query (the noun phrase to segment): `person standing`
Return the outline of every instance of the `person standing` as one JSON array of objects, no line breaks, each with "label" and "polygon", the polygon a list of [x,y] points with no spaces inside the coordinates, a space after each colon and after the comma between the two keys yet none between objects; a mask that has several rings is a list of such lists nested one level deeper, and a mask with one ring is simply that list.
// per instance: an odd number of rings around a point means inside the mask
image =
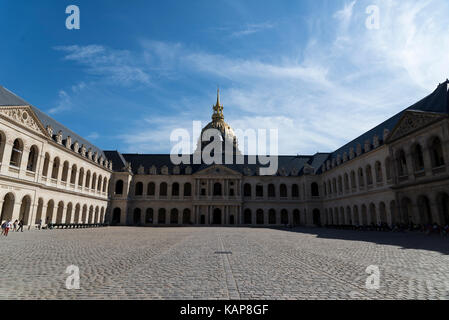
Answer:
[{"label": "person standing", "polygon": [[18,224],[19,228],[18,227],[17,232],[20,230],[22,233],[23,231],[23,227],[24,223],[23,219],[21,219]]},{"label": "person standing", "polygon": [[12,226],[11,220],[10,222],[9,219],[6,223],[6,225],[4,235],[7,236],[9,231]]},{"label": "person standing", "polygon": [[6,227],[7,221],[3,221],[1,225],[1,235],[4,235]]},{"label": "person standing", "polygon": [[39,219],[38,225],[38,229],[41,230],[42,220],[43,219]]},{"label": "person standing", "polygon": [[17,230],[18,220],[16,219],[13,224],[13,231],[16,232],[17,232]]}]

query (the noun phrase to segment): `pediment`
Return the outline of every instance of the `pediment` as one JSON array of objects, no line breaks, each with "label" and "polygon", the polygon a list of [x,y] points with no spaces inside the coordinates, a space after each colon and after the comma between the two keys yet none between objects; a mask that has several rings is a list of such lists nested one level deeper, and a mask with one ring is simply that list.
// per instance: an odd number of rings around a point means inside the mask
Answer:
[{"label": "pediment", "polygon": [[0,107],[0,115],[28,129],[37,133],[48,137],[49,136],[46,130],[31,108],[27,106],[9,106],[5,107]]},{"label": "pediment", "polygon": [[213,165],[209,167],[204,169],[197,172],[196,175],[213,175],[218,176],[237,175],[242,175],[238,172],[233,170],[226,167],[222,165]]},{"label": "pediment", "polygon": [[433,113],[414,111],[406,111],[403,115],[390,134],[387,139],[387,143],[394,141],[408,135],[409,134],[427,126],[445,117],[444,115]]}]

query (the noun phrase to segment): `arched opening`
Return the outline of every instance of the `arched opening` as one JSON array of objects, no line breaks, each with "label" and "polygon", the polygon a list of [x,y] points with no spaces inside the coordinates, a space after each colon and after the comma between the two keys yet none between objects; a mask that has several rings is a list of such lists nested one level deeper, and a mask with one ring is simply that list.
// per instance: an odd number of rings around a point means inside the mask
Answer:
[{"label": "arched opening", "polygon": [[301,225],[300,211],[297,209],[296,208],[293,212],[293,224],[296,225]]},{"label": "arched opening", "polygon": [[359,187],[364,187],[364,179],[363,170],[364,169],[360,168],[358,170],[358,179]]},{"label": "arched opening", "polygon": [[318,197],[319,195],[319,188],[317,183],[313,182],[311,185],[311,189],[312,197]]},{"label": "arched opening", "polygon": [[98,223],[99,221],[99,208],[98,205],[95,209],[95,211],[93,223]]},{"label": "arched opening", "polygon": [[316,226],[321,227],[321,220],[320,211],[318,209],[314,209],[312,213],[313,217],[313,224]]},{"label": "arched opening", "polygon": [[143,194],[143,183],[141,182],[137,182],[135,186],[135,196],[142,196]]},{"label": "arched opening", "polygon": [[293,184],[292,187],[292,198],[299,198],[299,188],[298,184]]},{"label": "arched opening", "polygon": [[348,225],[352,225],[353,223],[351,213],[351,208],[348,206],[347,205],[346,212],[346,224]]},{"label": "arched opening", "polygon": [[385,159],[385,163],[386,175],[387,180],[390,180],[392,178],[391,171],[392,167],[391,169],[391,161],[390,157],[388,157]]},{"label": "arched opening", "polygon": [[141,222],[141,209],[139,208],[135,208],[133,214],[133,224],[135,225],[139,225]]},{"label": "arched opening", "polygon": [[221,215],[221,210],[219,208],[215,208],[213,212],[213,223],[214,225],[218,225],[222,223],[221,220],[222,222]]},{"label": "arched opening", "polygon": [[13,144],[10,160],[10,164],[11,166],[20,167],[22,155],[23,153],[23,142],[19,139],[15,139],[15,140]]},{"label": "arched opening", "polygon": [[89,208],[88,220],[88,224],[91,224],[93,222],[94,210],[93,206],[91,205]]},{"label": "arched opening", "polygon": [[356,226],[360,225],[360,220],[359,215],[358,208],[359,207],[355,206],[353,208],[353,212],[354,222]]},{"label": "arched opening", "polygon": [[187,224],[191,224],[191,214],[190,209],[186,208],[186,210],[185,208],[183,212],[183,216],[182,220],[183,219],[182,223],[185,225]]},{"label": "arched opening", "polygon": [[168,186],[167,183],[163,182],[160,185],[160,190],[159,195],[162,197],[166,197],[168,193],[167,190],[168,190]]},{"label": "arched opening", "polygon": [[427,197],[423,195],[423,196],[418,197],[418,206],[420,221],[421,224],[425,225],[429,224],[432,224],[433,222],[431,211],[430,201],[429,201],[428,197]]},{"label": "arched opening", "polygon": [[245,209],[244,214],[244,224],[252,224],[252,214],[250,209]]},{"label": "arched opening", "polygon": [[264,224],[264,213],[262,209],[258,209],[256,212],[256,224],[260,225]]},{"label": "arched opening", "polygon": [[269,224],[274,225],[276,224],[276,211],[274,209],[270,209],[269,212]]},{"label": "arched opening", "polygon": [[399,222],[400,220],[397,213],[396,203],[393,199],[391,202],[390,200],[390,210],[391,224],[395,224]]},{"label": "arched opening", "polygon": [[327,224],[328,223],[330,225],[334,225],[333,212],[332,208],[330,208],[328,212]]},{"label": "arched opening", "polygon": [[410,199],[408,198],[403,198],[401,202],[401,222],[405,224],[413,223],[413,219],[414,221],[412,214],[413,213],[412,208],[412,203]]},{"label": "arched opening", "polygon": [[112,224],[115,225],[119,224],[121,219],[121,209],[117,207],[113,211]]},{"label": "arched opening", "polygon": [[[6,136],[4,132],[2,131],[0,131],[0,162],[2,162],[4,151],[5,146],[6,142]],[[1,224],[1,220],[0,222]]]},{"label": "arched opening", "polygon": [[118,180],[117,182],[116,180],[115,190],[115,194],[118,195],[122,195],[123,193],[123,180]]},{"label": "arched opening", "polygon": [[382,172],[382,166],[380,161],[377,161],[375,164],[375,169],[376,181],[377,183],[381,183],[383,179]]},{"label": "arched opening", "polygon": [[27,165],[27,170],[32,172],[36,172],[37,167],[38,153],[38,147],[35,145],[33,145],[30,149]]},{"label": "arched opening", "polygon": [[280,187],[280,197],[283,198],[287,198],[287,188],[285,184],[281,184]]},{"label": "arched opening", "polygon": [[89,188],[90,185],[91,173],[89,169],[86,174],[85,187],[85,188]]},{"label": "arched opening", "polygon": [[289,219],[287,210],[286,209],[282,209],[281,212],[281,224],[287,224],[289,223]]},{"label": "arched opening", "polygon": [[398,173],[399,177],[404,177],[408,175],[407,169],[407,165],[406,158],[404,150],[403,151],[402,149],[398,151],[396,155],[396,160],[398,169]]},{"label": "arched opening", "polygon": [[432,164],[432,168],[440,167],[445,165],[445,163],[442,146],[441,141],[438,137],[436,137],[431,140],[430,147],[431,158]]},{"label": "arched opening", "polygon": [[73,223],[79,223],[80,213],[80,204],[77,204],[75,207],[75,211],[74,216]]},{"label": "arched opening", "polygon": [[75,184],[76,182],[77,166],[74,164],[72,167],[70,181],[71,184]]},{"label": "arched opening", "polygon": [[235,224],[235,220],[234,215],[230,215],[229,223],[230,225],[234,225]]},{"label": "arched opening", "polygon": [[388,222],[386,208],[386,206],[384,202],[381,202],[379,205],[380,220],[381,224],[387,224]]},{"label": "arched opening", "polygon": [[72,203],[68,203],[66,211],[66,218],[64,222],[64,223],[68,224],[71,223],[72,215],[72,210],[73,206]]},{"label": "arched opening", "polygon": [[87,205],[84,205],[83,208],[82,212],[81,223],[86,224],[87,222]]},{"label": "arched opening", "polygon": [[[35,220],[35,224],[42,224],[42,218],[43,208],[44,202],[42,198],[39,198],[38,203],[36,214]],[[2,220],[1,218],[0,221]]]},{"label": "arched opening", "polygon": [[170,224],[178,224],[178,210],[176,208],[172,208],[174,209],[171,209],[170,218]]},{"label": "arched opening", "polygon": [[376,208],[374,204],[375,203],[371,203],[369,207],[370,211],[370,224],[377,224],[377,217]]},{"label": "arched opening", "polygon": [[97,176],[96,173],[93,173],[92,179],[92,183],[90,188],[93,190],[95,190],[97,180]]},{"label": "arched opening", "polygon": [[84,168],[80,168],[79,176],[78,181],[78,186],[82,187],[83,186],[84,172]]},{"label": "arched opening", "polygon": [[184,186],[184,197],[190,197],[192,196],[192,192],[191,190],[192,188],[191,183],[185,183]]},{"label": "arched opening", "polygon": [[104,177],[103,183],[102,192],[106,192],[107,188],[107,185],[108,181],[106,177]]},{"label": "arched opening", "polygon": [[6,194],[3,200],[4,201],[3,204],[1,215],[0,223],[4,221],[12,220],[14,207],[15,199],[14,194],[10,193],[7,194]]},{"label": "arched opening", "polygon": [[201,215],[200,218],[200,224],[203,225],[205,224],[205,215]]},{"label": "arched opening", "polygon": [[105,223],[105,209],[103,206],[101,209],[100,220],[99,222],[101,223]]},{"label": "arched opening", "polygon": [[424,160],[422,148],[420,144],[415,144],[412,148],[411,153],[412,151],[412,155],[414,171],[417,172],[424,170]]},{"label": "arched opening", "polygon": [[155,196],[155,183],[153,182],[149,182],[151,183],[148,183],[147,195],[151,196]]},{"label": "arched opening", "polygon": [[145,223],[147,224],[151,224],[153,223],[154,213],[153,209],[151,208],[147,208],[145,218]]},{"label": "arched opening", "polygon": [[63,165],[63,169],[61,179],[62,181],[67,182],[68,176],[69,165],[68,161],[65,161]]},{"label": "arched opening", "polygon": [[263,185],[261,184],[257,184],[256,187],[256,197],[261,198],[263,197]]},{"label": "arched opening", "polygon": [[345,219],[344,208],[342,207],[340,207],[340,218],[339,216],[340,225],[345,225],[346,223]]},{"label": "arched opening", "polygon": [[101,174],[98,179],[97,187],[97,191],[101,192],[99,191],[101,191],[101,187],[102,181],[103,179]]},{"label": "arched opening", "polygon": [[362,205],[361,214],[361,223],[363,226],[367,226],[368,224],[367,209],[366,205]]},{"label": "arched opening", "polygon": [[341,194],[343,191],[343,187],[342,176],[339,176],[338,179],[338,192]]},{"label": "arched opening", "polygon": [[270,198],[274,198],[276,195],[275,188],[274,184],[269,184],[268,187],[268,197]]},{"label": "arched opening", "polygon": [[349,177],[347,173],[345,173],[344,176],[344,186],[345,192],[348,192],[350,188],[349,187]]},{"label": "arched opening", "polygon": [[351,181],[351,185],[352,189],[356,189],[357,185],[356,184],[356,176],[355,171],[351,171],[350,175]]},{"label": "arched opening", "polygon": [[444,226],[449,225],[449,195],[446,193],[440,193],[437,197],[437,203],[439,214],[440,224]]},{"label": "arched opening", "polygon": [[49,200],[47,205],[47,209],[45,223],[47,224],[52,222],[53,216],[54,206],[54,202],[53,200]]},{"label": "arched opening", "polygon": [[20,209],[19,214],[19,221],[22,220],[24,225],[28,225],[29,223],[30,212],[31,206],[31,197],[27,195],[28,196],[24,196],[22,200]]},{"label": "arched opening", "polygon": [[48,153],[45,154],[43,169],[42,172],[42,176],[47,177],[48,175],[48,171],[50,159],[50,157]]},{"label": "arched opening", "polygon": [[172,184],[172,196],[176,197],[179,196],[179,183],[176,183],[176,182]]},{"label": "arched opening", "polygon": [[158,212],[158,224],[165,224],[166,222],[166,212],[165,208],[160,208]]},{"label": "arched opening", "polygon": [[57,179],[58,177],[59,169],[60,165],[60,161],[59,157],[55,157],[54,161],[53,162],[52,172],[51,177],[53,179]]},{"label": "arched opening", "polygon": [[216,196],[221,196],[222,194],[222,187],[221,183],[217,183],[219,182],[215,183],[214,182],[213,189],[213,195]]}]

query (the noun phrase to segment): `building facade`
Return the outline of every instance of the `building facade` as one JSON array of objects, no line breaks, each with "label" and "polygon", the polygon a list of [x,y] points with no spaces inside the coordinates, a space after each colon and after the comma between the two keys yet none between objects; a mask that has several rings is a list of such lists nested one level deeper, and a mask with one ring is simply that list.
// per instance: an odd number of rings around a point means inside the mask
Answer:
[{"label": "building facade", "polygon": [[[169,154],[123,154],[117,151],[102,151],[5,89],[0,89],[0,113],[1,155],[0,180],[2,205],[1,220],[23,218],[29,226],[40,220],[68,223],[106,222],[115,225],[164,226],[215,225],[238,226],[321,225],[356,225],[408,223],[423,224],[432,223],[449,224],[449,105],[448,80],[438,86],[433,93],[333,152],[302,156],[278,156],[278,171],[273,175],[260,175],[260,162],[252,163],[249,156],[242,156],[243,164],[194,164],[193,155],[188,155],[189,163],[173,164]],[[239,154],[238,143],[231,127],[224,121],[223,108],[218,97],[213,109],[212,121],[202,130],[215,129],[220,133],[224,145],[228,142],[235,154]],[[198,142],[197,151],[207,147],[207,143]]]}]

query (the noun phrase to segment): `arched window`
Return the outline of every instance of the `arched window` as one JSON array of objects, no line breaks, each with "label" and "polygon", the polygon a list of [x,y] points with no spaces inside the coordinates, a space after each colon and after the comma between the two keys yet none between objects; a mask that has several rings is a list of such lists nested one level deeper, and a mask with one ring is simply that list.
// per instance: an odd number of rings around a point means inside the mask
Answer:
[{"label": "arched window", "polygon": [[91,173],[89,169],[86,174],[85,187],[88,188],[90,184]]},{"label": "arched window", "polygon": [[269,214],[268,219],[269,219],[268,223],[271,224],[276,224],[276,211],[274,209],[270,209],[269,212]]},{"label": "arched window", "polygon": [[72,167],[70,181],[71,184],[75,184],[76,182],[77,166],[74,164]]},{"label": "arched window", "polygon": [[351,181],[351,187],[352,189],[356,189],[357,185],[356,187],[356,176],[355,171],[351,171],[350,175]]},{"label": "arched window", "polygon": [[61,179],[62,181],[67,182],[68,176],[69,165],[68,161],[65,161],[63,165],[63,169]]},{"label": "arched window", "polygon": [[166,222],[166,210],[164,208],[160,208],[158,212],[158,224],[165,224]]},{"label": "arched window", "polygon": [[311,191],[312,197],[319,197],[319,188],[317,183],[313,182],[311,185]]},{"label": "arched window", "polygon": [[116,180],[115,190],[115,194],[118,195],[122,195],[123,193],[123,189],[124,185],[123,180],[118,180],[117,182]]},{"label": "arched window", "polygon": [[84,176],[84,168],[80,168],[79,178],[78,180],[78,184],[81,188],[82,187]]},{"label": "arched window", "polygon": [[147,195],[152,196],[156,195],[155,194],[155,183],[153,182],[149,182],[148,184]]},{"label": "arched window", "polygon": [[287,188],[285,184],[281,184],[280,187],[280,197],[283,198],[287,198]]},{"label": "arched window", "polygon": [[42,172],[42,176],[47,177],[48,173],[49,164],[50,160],[50,157],[48,153],[46,153],[45,156],[43,168]]},{"label": "arched window", "polygon": [[432,141],[430,147],[431,156],[432,164],[432,168],[440,167],[445,165],[445,162],[442,147],[441,140],[437,137],[435,137]]},{"label": "arched window", "polygon": [[276,196],[275,193],[275,188],[274,184],[269,184],[268,187],[268,197],[270,198],[274,198]]},{"label": "arched window", "polygon": [[282,209],[284,210],[281,210],[281,224],[287,224],[289,223],[289,219],[287,210],[286,209]]},{"label": "arched window", "polygon": [[101,191],[102,177],[102,175],[100,175],[98,179],[97,187],[97,191]]},{"label": "arched window", "polygon": [[30,149],[29,156],[28,155],[27,170],[29,171],[36,172],[38,156],[38,150],[37,146],[33,145]]},{"label": "arched window", "polygon": [[252,224],[252,213],[250,209],[245,209],[244,214],[244,224]]},{"label": "arched window", "polygon": [[256,197],[263,197],[263,186],[262,184],[258,184],[257,186],[256,184]]},{"label": "arched window", "polygon": [[178,210],[175,208],[173,208],[170,213],[170,224],[178,224]]},{"label": "arched window", "polygon": [[104,177],[102,191],[105,192],[106,192],[107,188],[107,184],[108,182],[107,177]]},{"label": "arched window", "polygon": [[380,161],[378,161],[375,163],[375,167],[376,181],[377,183],[381,183],[383,179],[382,172],[382,166]]},{"label": "arched window", "polygon": [[397,159],[398,173],[400,177],[403,177],[408,175],[407,170],[407,166],[405,153],[403,150],[399,150],[397,154]]},{"label": "arched window", "polygon": [[216,196],[221,196],[222,194],[222,187],[221,183],[217,183],[219,182],[215,183],[214,182],[213,189],[213,195]]},{"label": "arched window", "polygon": [[344,186],[345,192],[348,192],[349,190],[349,177],[347,173],[345,173],[344,176]]},{"label": "arched window", "polygon": [[368,185],[372,185],[373,183],[372,170],[370,165],[367,165],[365,169],[366,173],[367,186]]},{"label": "arched window", "polygon": [[262,209],[258,209],[256,212],[256,224],[260,225],[264,224],[264,213]]},{"label": "arched window", "polygon": [[92,179],[91,189],[95,190],[96,185],[97,177],[96,173],[94,173]]},{"label": "arched window", "polygon": [[21,160],[23,151],[23,144],[21,140],[20,139],[16,139],[13,144],[13,146],[10,159],[10,165],[18,167],[20,167]]},{"label": "arched window", "polygon": [[332,181],[333,193],[336,194],[337,194],[338,190],[337,192],[337,182],[336,178],[333,178]]},{"label": "arched window", "polygon": [[185,183],[184,186],[184,196],[186,197],[190,197],[192,194],[191,190],[192,188],[191,183]]},{"label": "arched window", "polygon": [[341,174],[338,178],[338,192],[341,193],[343,192],[343,188],[342,177]]},{"label": "arched window", "polygon": [[56,179],[58,178],[58,174],[60,165],[60,159],[57,157],[56,157],[53,162],[52,174],[51,177],[52,179]]},{"label": "arched window", "polygon": [[244,197],[251,197],[252,190],[251,189],[251,185],[249,183],[245,183],[244,186]]},{"label": "arched window", "polygon": [[166,197],[167,195],[167,183],[163,182],[160,185],[160,190],[159,195],[163,197]]},{"label": "arched window", "polygon": [[364,182],[363,170],[364,169],[360,168],[358,170],[358,177],[359,187],[363,187],[365,183]]},{"label": "arched window", "polygon": [[330,196],[331,194],[332,196],[333,192],[331,184],[331,180],[328,180],[328,192]]},{"label": "arched window", "polygon": [[141,221],[141,210],[140,208],[136,208],[134,209],[133,220],[133,224],[135,225],[139,225]]},{"label": "arched window", "polygon": [[176,183],[176,182],[172,184],[172,196],[179,196],[179,183]]},{"label": "arched window", "polygon": [[292,197],[295,198],[299,198],[299,188],[298,184],[293,184],[292,187]]},{"label": "arched window", "polygon": [[417,144],[412,147],[412,155],[414,171],[417,172],[424,170],[424,160],[422,148],[420,144]]},{"label": "arched window", "polygon": [[138,196],[142,196],[143,194],[143,183],[141,182],[137,182],[135,186],[135,195]]},{"label": "arched window", "polygon": [[152,224],[153,222],[153,215],[154,213],[152,208],[148,208],[146,211],[145,219],[145,223],[148,224]]}]

